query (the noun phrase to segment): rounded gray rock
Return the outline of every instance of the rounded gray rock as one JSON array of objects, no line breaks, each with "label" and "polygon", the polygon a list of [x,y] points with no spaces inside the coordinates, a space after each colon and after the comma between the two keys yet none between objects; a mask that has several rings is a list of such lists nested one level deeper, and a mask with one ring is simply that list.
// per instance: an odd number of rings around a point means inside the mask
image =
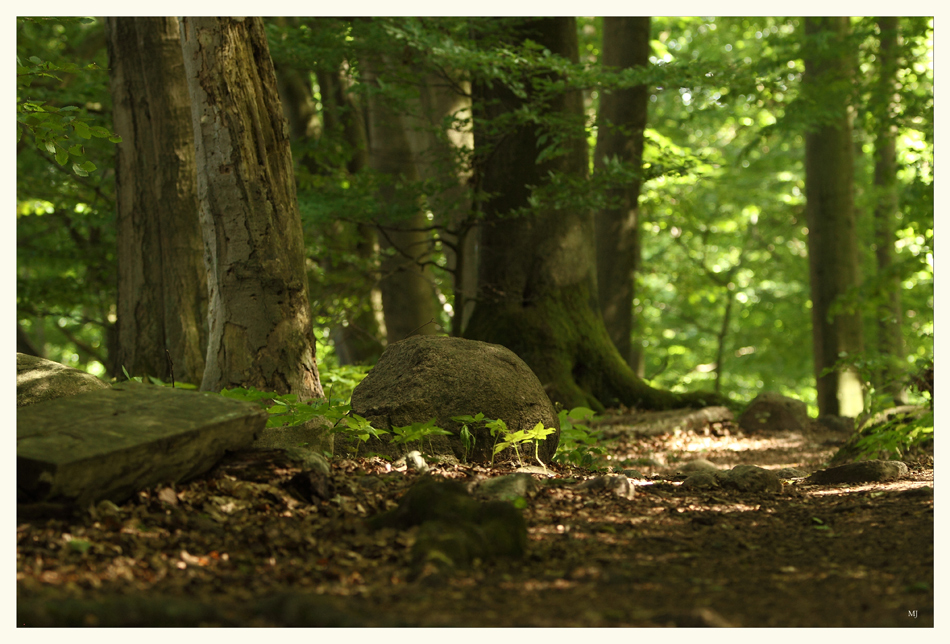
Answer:
[{"label": "rounded gray rock", "polygon": [[[503,346],[459,338],[427,335],[411,337],[390,345],[375,366],[353,392],[351,403],[353,412],[367,418],[375,428],[388,430],[436,418],[435,425],[451,432],[451,436],[433,436],[422,443],[428,453],[450,454],[476,462],[489,462],[495,440],[483,423],[468,428],[475,438],[473,453],[465,454],[460,435],[462,423],[451,419],[455,416],[484,414],[485,419],[502,419],[510,431],[531,430],[540,422],[547,428],[555,428],[538,446],[538,456],[542,462],[550,462],[558,445],[560,430],[557,414],[537,377],[517,355]],[[399,455],[403,447],[389,443],[391,436],[367,446],[370,451]],[[534,444],[524,444],[521,449],[521,459],[526,462],[535,460]],[[513,459],[513,454],[509,448],[497,455],[495,461]]]},{"label": "rounded gray rock", "polygon": [[803,431],[809,427],[809,418],[807,412],[807,405],[802,401],[771,392],[765,392],[758,395],[741,414],[738,420],[739,427],[747,431]]}]

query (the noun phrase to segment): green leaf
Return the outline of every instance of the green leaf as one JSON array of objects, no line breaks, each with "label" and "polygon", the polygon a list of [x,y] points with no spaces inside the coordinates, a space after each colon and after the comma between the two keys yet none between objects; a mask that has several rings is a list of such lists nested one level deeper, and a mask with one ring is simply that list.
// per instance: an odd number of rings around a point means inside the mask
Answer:
[{"label": "green leaf", "polygon": [[87,172],[77,163],[72,164],[72,169],[75,174],[83,177],[88,176],[88,172]]},{"label": "green leaf", "polygon": [[108,140],[113,143],[120,143],[122,142],[122,138],[120,136],[114,135],[110,136]]},{"label": "green leaf", "polygon": [[55,152],[55,158],[57,162],[60,166],[64,166],[69,158],[69,152],[62,148],[58,148]]},{"label": "green leaf", "polygon": [[92,162],[87,160],[81,164],[81,168],[88,173],[93,171],[97,169],[97,166]]},{"label": "green leaf", "polygon": [[74,156],[78,156],[80,157],[84,156],[84,150],[82,145],[77,144],[69,147],[68,153]]},{"label": "green leaf", "polygon": [[75,132],[77,136],[84,139],[88,139],[92,138],[92,134],[90,129],[88,125],[81,121],[77,121],[72,124]]},{"label": "green leaf", "polygon": [[37,65],[40,65],[44,62],[39,57],[35,56],[32,56],[28,59],[32,62]]},{"label": "green leaf", "polygon": [[94,126],[90,128],[92,135],[98,138],[107,138],[113,135],[108,129],[100,126]]}]

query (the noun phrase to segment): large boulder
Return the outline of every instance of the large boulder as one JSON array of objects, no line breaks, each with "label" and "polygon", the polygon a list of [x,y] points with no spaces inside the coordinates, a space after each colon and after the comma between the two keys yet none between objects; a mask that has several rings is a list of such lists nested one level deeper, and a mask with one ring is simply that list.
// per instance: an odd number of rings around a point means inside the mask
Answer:
[{"label": "large boulder", "polygon": [[108,384],[91,374],[45,359],[20,353],[17,353],[17,408],[45,401],[109,388]]},{"label": "large boulder", "polygon": [[[375,366],[353,392],[351,403],[353,412],[367,418],[375,428],[387,430],[435,419],[435,425],[451,432],[450,436],[433,436],[422,444],[424,451],[487,463],[491,459],[494,440],[483,425],[469,427],[475,438],[474,450],[466,455],[460,435],[462,424],[452,420],[453,416],[484,414],[485,419],[504,419],[509,431],[532,430],[538,422],[556,430],[538,445],[538,456],[544,462],[550,462],[558,445],[560,430],[557,414],[537,377],[517,355],[503,346],[457,338],[433,336],[414,336],[389,346]],[[368,450],[392,456],[403,454],[407,448],[390,443],[392,435],[382,435],[382,441],[371,440]],[[522,448],[522,458],[534,459],[534,447]],[[338,450],[353,442],[342,437],[336,442]],[[495,460],[504,459],[511,450],[505,450]]]},{"label": "large boulder", "polygon": [[802,401],[771,392],[766,392],[758,395],[741,414],[738,420],[739,427],[746,431],[759,431],[763,430],[772,432],[787,431],[803,431],[809,427],[809,419],[806,404]]}]

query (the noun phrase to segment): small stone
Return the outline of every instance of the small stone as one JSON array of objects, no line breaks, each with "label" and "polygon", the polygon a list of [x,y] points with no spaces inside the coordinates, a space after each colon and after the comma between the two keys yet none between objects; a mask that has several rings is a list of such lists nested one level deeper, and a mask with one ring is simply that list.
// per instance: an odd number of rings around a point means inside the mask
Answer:
[{"label": "small stone", "polygon": [[878,482],[897,480],[907,475],[909,471],[906,465],[900,461],[869,460],[828,468],[814,473],[806,479],[806,483],[813,484],[828,484]]},{"label": "small stone", "polygon": [[741,414],[738,420],[739,427],[747,431],[756,431],[765,430],[774,432],[779,431],[801,431],[806,429],[809,425],[807,406],[804,402],[773,392],[765,392],[758,395]]},{"label": "small stone", "polygon": [[775,472],[753,465],[742,464],[735,467],[731,470],[715,474],[723,487],[735,489],[742,492],[765,493],[779,493],[783,490],[781,481]]},{"label": "small stone", "polygon": [[284,450],[289,457],[303,469],[313,471],[325,475],[330,475],[330,466],[326,459],[321,455],[312,450],[299,447],[291,447]]},{"label": "small stone", "polygon": [[524,498],[537,487],[537,481],[528,473],[516,473],[509,475],[487,479],[480,484],[477,489],[478,493],[491,498],[501,500],[513,500],[520,497]]},{"label": "small stone", "polygon": [[428,472],[429,468],[419,451],[413,450],[406,455],[406,461],[408,466],[421,473]]},{"label": "small stone", "polygon": [[626,476],[611,474],[594,477],[594,478],[583,482],[575,487],[579,490],[607,490],[620,497],[629,499],[633,497],[634,492]]},{"label": "small stone", "polygon": [[708,471],[698,471],[691,474],[683,481],[682,486],[687,489],[709,489],[719,487],[719,481],[713,473]]},{"label": "small stone", "polygon": [[684,464],[678,471],[684,473],[689,473],[701,471],[718,471],[719,468],[708,460],[701,458],[699,459],[692,460]]}]

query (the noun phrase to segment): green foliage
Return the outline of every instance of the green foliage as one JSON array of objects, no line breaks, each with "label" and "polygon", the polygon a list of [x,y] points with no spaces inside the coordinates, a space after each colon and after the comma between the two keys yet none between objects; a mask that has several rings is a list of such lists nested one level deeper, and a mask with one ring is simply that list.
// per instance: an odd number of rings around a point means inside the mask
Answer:
[{"label": "green foliage", "polygon": [[460,430],[460,435],[463,445],[463,462],[467,461],[467,457],[474,450],[475,442],[475,435],[469,430],[469,425],[476,425],[481,423],[484,419],[484,414],[479,413],[474,416],[469,415],[455,416],[451,419],[463,424]]},{"label": "green foliage", "polygon": [[932,410],[917,418],[909,417],[905,415],[899,415],[882,425],[871,427],[861,433],[861,437],[854,445],[857,460],[864,458],[902,459],[912,449],[933,438],[934,414]]},{"label": "green foliage", "polygon": [[[107,139],[112,143],[121,143],[121,138],[105,127],[95,124],[95,120],[78,105],[65,105],[57,106],[54,102],[30,97],[46,95],[42,90],[31,91],[31,84],[47,79],[62,84],[64,75],[73,75],[102,70],[94,61],[82,67],[71,61],[59,62],[45,60],[34,54],[22,60],[18,52],[17,59],[17,142],[29,133],[38,149],[51,154],[59,166],[70,165],[72,172],[81,177],[86,177],[98,167],[86,157],[84,142],[94,137]],[[42,21],[51,19],[18,18],[22,21]],[[91,18],[77,21],[84,24],[96,22]],[[77,22],[76,19],[65,19],[66,22]]]},{"label": "green foliage", "polygon": [[452,433],[435,425],[435,418],[425,422],[419,422],[406,426],[392,428],[392,443],[397,444],[407,444],[428,439],[430,450],[434,451],[431,444],[431,437],[438,435],[450,435]]},{"label": "green foliage", "polygon": [[357,437],[357,443],[355,447],[355,452],[358,453],[360,443],[364,443],[368,441],[371,436],[379,441],[381,435],[388,434],[388,431],[374,428],[366,418],[354,413],[348,409],[349,412],[343,420],[343,424],[335,423],[331,429],[331,433],[342,433]]},{"label": "green foliage", "polygon": [[224,389],[219,393],[226,398],[248,402],[256,402],[264,408],[269,415],[266,426],[268,428],[300,425],[314,418],[325,416],[330,406],[322,408],[311,403],[297,401],[297,394],[287,394],[281,395],[274,392],[263,392],[249,386],[249,388],[240,388]]},{"label": "green foliage", "polygon": [[[111,169],[116,146],[108,139],[112,124],[103,23],[92,19],[64,18],[18,18],[16,47],[18,60],[17,95],[17,271],[17,317],[19,325],[44,357],[111,378],[108,347],[115,320],[116,262],[114,173]],[[90,163],[103,170],[90,173]]]},{"label": "green foliage", "polygon": [[557,462],[591,470],[602,469],[605,465],[603,458],[607,452],[606,448],[599,444],[601,439],[596,430],[591,429],[588,425],[595,417],[595,411],[582,407],[569,410],[560,410],[558,415],[561,429],[558,448],[553,458]]}]

